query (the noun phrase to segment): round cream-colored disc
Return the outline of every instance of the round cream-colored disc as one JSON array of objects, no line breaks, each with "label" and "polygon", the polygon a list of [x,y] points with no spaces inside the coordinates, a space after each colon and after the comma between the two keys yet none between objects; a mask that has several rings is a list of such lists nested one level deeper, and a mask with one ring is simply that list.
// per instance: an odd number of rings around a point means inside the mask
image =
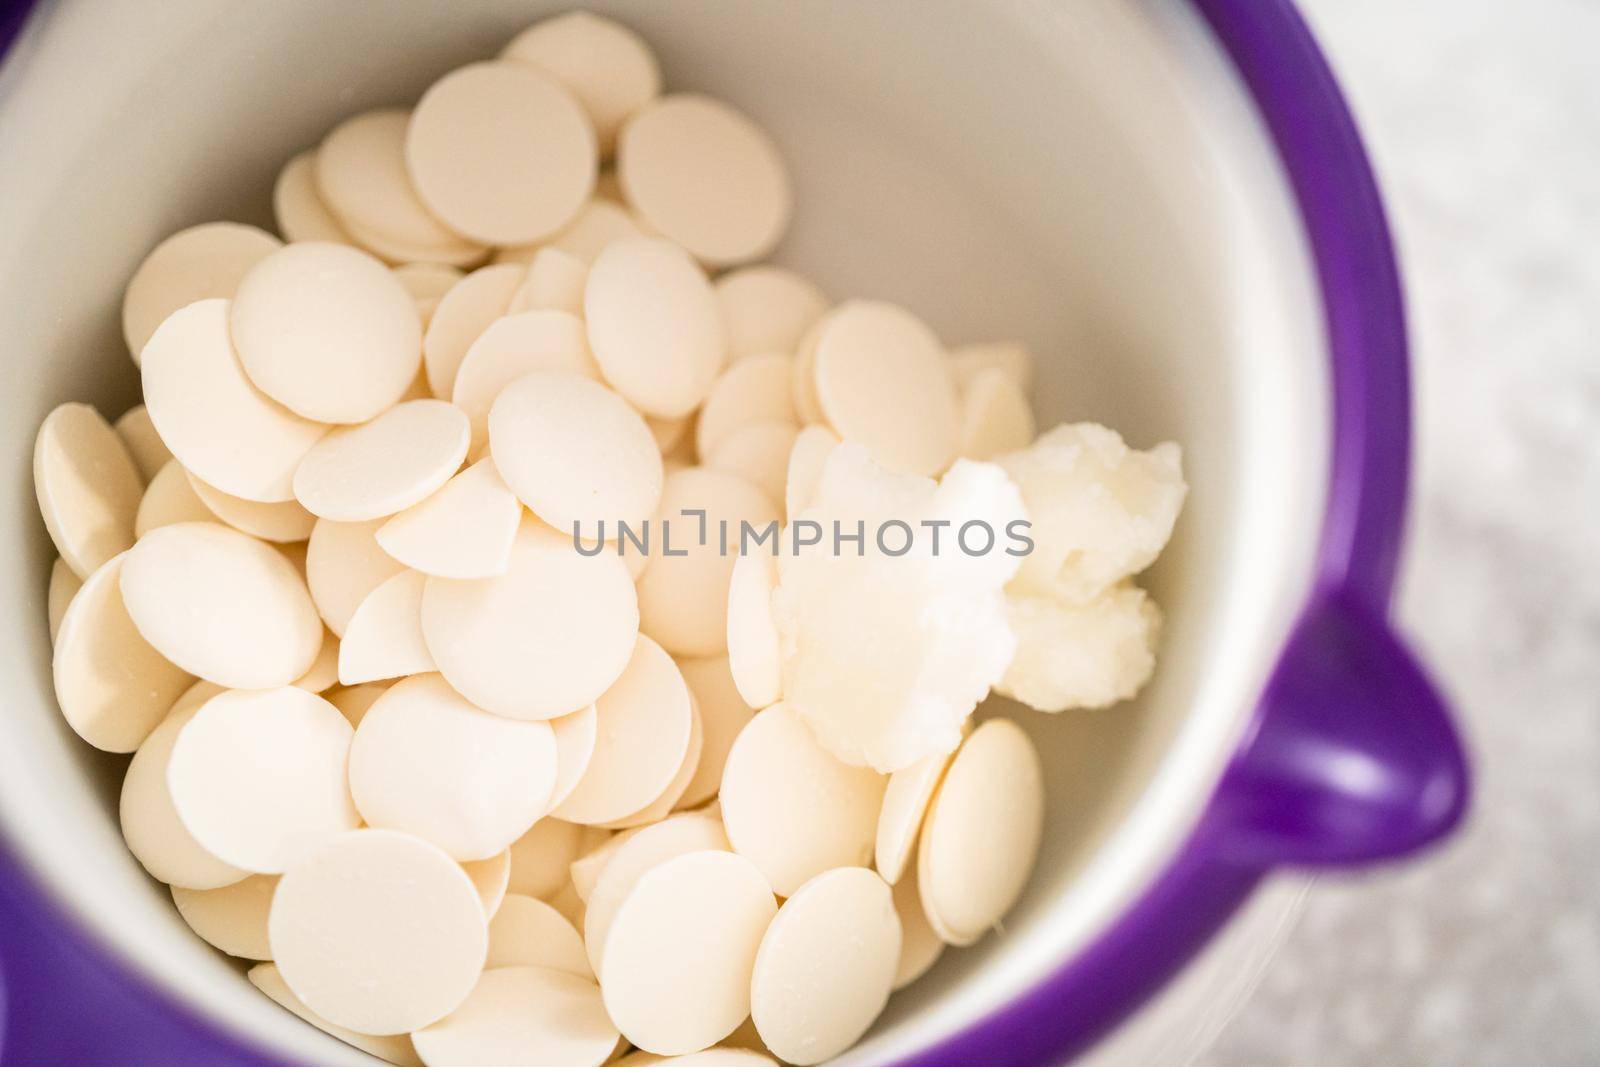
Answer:
[{"label": "round cream-colored disc", "polygon": [[700,711],[703,736],[701,756],[695,773],[679,802],[681,806],[696,806],[710,799],[719,790],[728,752],[737,736],[755,713],[743,700],[734,682],[728,658],[721,657],[680,660],[679,666]]},{"label": "round cream-colored disc", "polygon": [[655,237],[618,240],[603,249],[590,269],[584,301],[590,345],[607,381],[642,413],[662,417],[686,416],[704,401],[723,365],[726,343],[720,308],[701,268],[677,246]]},{"label": "round cream-colored disc", "polygon": [[738,475],[758,487],[774,503],[785,500],[788,463],[799,429],[794,423],[762,420],[743,424],[728,432],[709,453],[702,453],[704,465],[708,468]]},{"label": "round cream-colored disc", "polygon": [[494,321],[469,348],[456,375],[451,401],[468,415],[472,425],[472,451],[477,452],[487,440],[489,410],[505,386],[527,374],[538,371],[570,373],[598,380],[599,369],[590,353],[582,320],[567,312],[543,310],[512,313]]},{"label": "round cream-colored disc", "polygon": [[413,381],[421,364],[421,324],[415,301],[391,271],[375,258],[347,245],[314,242],[287,246],[262,259],[238,284],[229,316],[231,335],[245,371],[256,388],[303,417],[325,423],[360,423],[373,418],[397,402]]},{"label": "round cream-colored disc", "polygon": [[661,454],[645,421],[620,396],[600,383],[578,374],[542,371],[521,375],[498,393],[488,417],[489,440],[495,463],[507,485],[539,518],[566,535],[615,540],[619,522],[639,530],[660,505],[664,477]]},{"label": "round cream-colored disc", "polygon": [[927,756],[889,776],[877,827],[875,846],[875,866],[880,875],[891,884],[897,884],[905,872],[913,851],[927,810],[942,777],[955,752],[951,752]]},{"label": "round cream-colored disc", "polygon": [[921,899],[914,869],[908,871],[894,886],[894,905],[901,924],[902,936],[901,954],[893,984],[895,990],[901,989],[915,981],[928,971],[943,953],[945,945],[928,921]]},{"label": "round cream-colored disc", "polygon": [[441,298],[465,275],[459,268],[445,264],[425,262],[412,262],[392,268],[392,273],[412,297],[425,328]]},{"label": "round cream-colored disc", "polygon": [[323,694],[338,683],[338,668],[341,646],[340,639],[324,629],[322,643],[317,656],[312,665],[301,677],[291,684],[312,693]]},{"label": "round cream-colored disc", "polygon": [[629,117],[661,92],[661,75],[653,53],[641,36],[615,21],[584,11],[573,11],[540,21],[511,40],[501,54],[502,59],[531,64],[565,87],[579,101],[594,126],[602,156],[611,154],[619,129]]},{"label": "round cream-colored disc", "polygon": [[666,861],[689,853],[710,850],[729,851],[729,843],[718,819],[694,813],[684,813],[643,828],[611,850],[586,897],[587,906],[583,933],[588,963],[598,970],[610,929],[618,911],[643,876]]},{"label": "round cream-colored disc", "polygon": [[354,240],[326,205],[317,187],[316,170],[316,152],[313,148],[295,156],[281,171],[274,186],[273,207],[279,230],[288,242],[326,242],[354,244]]},{"label": "round cream-colored disc", "polygon": [[756,960],[751,989],[751,1013],[761,1039],[779,1058],[802,1067],[822,1062],[846,1050],[861,1037],[887,1004],[901,952],[901,931],[889,886],[874,872],[857,866],[826,871],[805,883],[782,905],[764,937]]},{"label": "round cream-colored disc", "polygon": [[494,713],[522,719],[552,719],[593,704],[622,673],[633,653],[638,626],[637,595],[624,563],[614,555],[581,556],[569,536],[525,519],[517,532],[507,573],[494,578],[469,581],[429,577],[424,591],[422,621],[428,647],[445,678],[470,701]]},{"label": "round cream-colored disc", "polygon": [[408,173],[405,160],[405,140],[411,114],[402,109],[380,109],[355,115],[330,131],[316,153],[316,186],[335,217],[364,245],[374,237],[387,246],[405,246],[421,254],[399,257],[403,260],[463,265],[482,256],[482,247],[451,231],[423,205]]},{"label": "round cream-colored disc", "polygon": [[377,543],[391,556],[423,574],[462,579],[485,578],[504,573],[509,565],[511,548],[522,513],[521,504],[505,484],[491,459],[482,459],[455,476],[433,495],[386,520],[376,533]]},{"label": "round cream-colored disc", "polygon": [[557,771],[549,802],[552,809],[562,803],[574,790],[586,771],[593,757],[598,733],[598,713],[593,705],[549,721],[557,747]]},{"label": "round cream-colored disc", "polygon": [[[638,582],[641,629],[676,655],[715,656],[726,650],[728,593],[743,523],[749,523],[754,537],[779,520],[776,506],[759,489],[736,475],[696,467],[672,472],[665,480],[660,509],[651,531],[653,539],[649,562]],[[685,509],[704,509],[704,543],[700,518],[684,514]]]},{"label": "round cream-colored disc", "polygon": [[63,560],[58,557],[52,564],[47,593],[47,619],[50,636],[52,643],[56,641],[61,622],[71,601],[83,583]]},{"label": "round cream-colored disc", "polygon": [[316,445],[304,458],[294,477],[295,496],[306,509],[319,517],[344,522],[362,521],[392,515],[424,500],[456,474],[467,452],[471,430],[466,416],[449,402],[431,399],[418,399],[399,404],[361,426],[336,429]]},{"label": "round cream-colored disc", "polygon": [[162,322],[179,309],[207,298],[230,298],[243,277],[260,261],[283,246],[276,237],[255,227],[229,222],[213,222],[182,230],[163,241],[146,257],[129,282],[123,298],[122,321],[124,336],[136,363],[141,362],[143,348]]},{"label": "round cream-colored disc", "polygon": [[463,1004],[443,1020],[412,1034],[413,1043],[429,1067],[480,1067],[491,1064],[524,1064],[542,1067],[599,1067],[609,1059],[617,1046],[618,1032],[607,1015],[599,990],[591,980],[551,968],[517,965],[486,970]]},{"label": "round cream-colored disc", "polygon": [[761,258],[775,246],[787,227],[792,210],[792,190],[786,166],[771,138],[745,115],[724,103],[702,95],[685,93],[665,96],[636,112],[617,139],[618,176],[628,201],[652,228],[675,241],[710,266],[726,266]]},{"label": "round cream-colored disc", "polygon": [[69,725],[88,743],[107,752],[131,752],[138,748],[194,679],[166,658],[142,636],[126,606],[121,586],[129,554],[125,553],[107,561],[87,579],[68,605],[56,638],[52,669],[57,701]]},{"label": "round cream-colored disc", "polygon": [[127,769],[120,794],[119,815],[122,832],[130,851],[153,877],[172,886],[208,891],[238,882],[249,873],[223,861],[202,847],[184,826],[173,804],[167,773],[173,749],[181,729],[207,700],[223,691],[212,683],[201,681],[191,686],[172,704],[171,711],[139,747]]},{"label": "round cream-colored disc", "polygon": [[511,851],[507,848],[483,860],[462,861],[461,866],[472,881],[477,892],[485,915],[491,920],[497,914],[507,895],[509,887],[511,860]]},{"label": "round cream-colored disc", "polygon": [[735,565],[730,583],[728,611],[728,665],[739,695],[748,706],[761,709],[781,699],[781,646],[772,606],[772,596],[778,579],[777,562],[772,554],[757,549],[750,554],[742,556]]},{"label": "round cream-colored disc", "polygon": [[342,638],[353,614],[370,593],[385,581],[406,569],[405,564],[385,552],[374,536],[387,520],[381,519],[352,523],[319,519],[314,526],[306,550],[306,581],[317,609],[329,630]]},{"label": "round cream-colored disc", "polygon": [[280,881],[269,917],[269,936],[275,960],[286,982],[309,1008],[334,1023],[362,1033],[385,1035],[419,1030],[457,1009],[477,981],[487,954],[487,922],[473,884],[462,868],[440,849],[416,837],[388,830],[361,829],[331,837],[295,864]]},{"label": "round cream-colored disc", "polygon": [[536,898],[520,894],[509,894],[490,924],[487,968],[518,966],[547,967],[593,981],[593,971],[585,954],[583,940],[575,928],[552,906]]},{"label": "round cream-colored disc", "polygon": [[1006,453],[1026,448],[1035,438],[1035,422],[1027,396],[1012,376],[999,369],[987,369],[974,376],[962,393],[960,456],[977,460],[989,460]]},{"label": "round cream-colored disc", "polygon": [[151,531],[160,527],[189,522],[216,522],[218,517],[197,494],[189,475],[176,460],[170,460],[151,481],[142,498],[135,516],[134,531],[136,538],[141,538]]},{"label": "round cream-colored disc", "polygon": [[398,1067],[424,1067],[413,1046],[409,1035],[403,1034],[380,1036],[361,1034],[332,1023],[311,1011],[289,988],[275,964],[261,963],[250,969],[246,976],[251,984],[276,1003],[311,1025],[341,1041]]},{"label": "round cream-colored disc", "polygon": [[603,824],[603,828],[620,829],[652,825],[658,823],[673,811],[683,806],[680,801],[698,767],[703,741],[703,731],[700,714],[690,693],[691,725],[689,739],[679,766],[668,786],[654,801],[632,814]]},{"label": "round cream-colored disc", "polygon": [[192,674],[234,688],[259,689],[288,684],[305,674],[317,657],[324,631],[305,584],[290,563],[269,545],[215,522],[167,525],[147,533],[125,557],[120,583],[127,609],[143,637],[171,661]]},{"label": "round cream-colored disc", "polygon": [[922,828],[918,859],[918,882],[931,925],[950,943],[971,944],[999,922],[1018,898],[1035,863],[1042,833],[1045,800],[1042,767],[1032,741],[1013,721],[994,718],[980,725],[964,742],[946,772]]},{"label": "round cream-colored disc", "polygon": [[797,436],[789,457],[785,486],[785,503],[786,515],[791,521],[813,502],[827,458],[840,442],[839,437],[824,425],[812,425],[804,427]]},{"label": "round cream-colored disc", "polygon": [[172,456],[157,432],[145,406],[141,404],[131,408],[115,421],[113,426],[127,448],[145,482],[149,483]]},{"label": "round cream-colored disc", "polygon": [[351,793],[367,825],[404,831],[433,842],[459,861],[485,859],[504,850],[525,833],[546,810],[556,772],[556,747],[548,724],[511,720],[480,710],[455,693],[438,674],[426,674],[396,682],[368,711],[351,747],[349,769]]},{"label": "round cream-colored disc", "polygon": [[727,326],[730,357],[735,361],[761,353],[792,355],[795,351],[803,334],[828,308],[828,299],[813,282],[784,268],[768,265],[759,265],[732,271],[718,279],[715,287]]},{"label": "round cream-colored disc", "polygon": [[339,647],[338,677],[341,684],[351,685],[430,672],[436,669],[421,628],[421,607],[426,575],[408,570],[395,575],[378,586],[359,605],[349,621]]},{"label": "round cream-colored disc", "polygon": [[552,811],[559,818],[586,824],[608,823],[639,811],[665,793],[682,764],[692,733],[692,711],[688,689],[675,663],[654,641],[640,635],[621,675],[595,702],[597,718],[596,747],[584,775],[569,797]]},{"label": "round cream-colored disc", "polygon": [[68,403],[55,408],[45,419],[34,442],[33,469],[36,497],[48,531],[60,555],[81,579],[134,544],[134,522],[144,491],[143,479],[120,435],[88,404]]},{"label": "round cream-colored disc", "polygon": [[538,821],[511,846],[511,864],[510,891],[547,900],[569,880],[569,867],[578,856],[585,828],[555,818],[545,817]]},{"label": "round cream-colored disc", "polygon": [[317,519],[295,500],[273,503],[261,503],[234,496],[207,484],[193,474],[186,474],[193,492],[211,514],[238,530],[264,540],[276,542],[304,541],[309,537]]},{"label": "round cream-colored disc", "polygon": [[867,768],[846,766],[823,749],[794,710],[780,703],[761,711],[736,738],[727,760],[720,795],[724,823],[733,849],[756,863],[780,895],[789,896],[808,879],[827,869],[870,864],[885,784],[884,777]]},{"label": "round cream-colored disc", "polygon": [[146,345],[141,368],[146,407],[160,436],[183,466],[214,487],[246,499],[270,503],[293,499],[293,479],[296,468],[328,428],[294,414],[259,391],[245,374],[229,335],[229,301],[217,299],[194,303],[168,317]]},{"label": "round cream-colored disc", "polygon": [[353,732],[341,713],[321,697],[287,685],[276,689],[230,690],[211,698],[181,727],[166,771],[173,804],[185,828],[204,849],[228,863],[253,873],[280,873],[328,837],[358,825],[360,819],[349,792],[345,770]]},{"label": "round cream-colored disc", "polygon": [[508,309],[508,315],[531,310],[549,310],[562,311],[579,317],[583,316],[583,295],[588,273],[588,261],[559,248],[542,246],[531,256],[526,278],[514,294]]},{"label": "round cream-colored disc", "polygon": [[607,937],[599,973],[609,976],[602,985],[607,1011],[627,1039],[641,1049],[665,1055],[692,1053],[708,1048],[735,1030],[749,1013],[751,978],[760,942],[776,911],[771,886],[749,860],[725,851],[701,851],[676,857],[644,873],[617,913]]},{"label": "round cream-colored disc", "polygon": [[428,89],[413,112],[405,140],[406,163],[422,201],[453,230],[485,243],[499,245],[531,242],[555,233],[574,217],[592,193],[599,158],[593,126],[574,97],[548,76],[519,63],[478,62],[451,72]]},{"label": "round cream-colored disc", "polygon": [[467,274],[441,298],[431,318],[423,339],[424,365],[432,394],[437,397],[451,397],[459,367],[472,343],[495,321],[507,313],[512,298],[527,277],[527,267],[513,263],[488,266]]},{"label": "round cream-colored disc", "polygon": [[954,459],[959,445],[960,415],[952,379],[940,341],[923,322],[893,303],[850,300],[828,315],[816,342],[816,393],[829,423],[844,440],[864,444],[878,464],[894,472],[936,476]]},{"label": "round cream-colored disc", "polygon": [[173,886],[171,892],[176,907],[187,924],[205,941],[231,956],[254,960],[271,960],[271,952],[267,936],[267,922],[271,901],[279,879],[270,875],[254,875],[230,885],[214,889],[196,890]]},{"label": "round cream-colored disc", "polygon": [[787,356],[772,351],[739,359],[717,379],[705,401],[696,424],[696,448],[700,456],[708,458],[731,432],[750,423],[765,421],[798,425],[799,419],[793,400],[793,361]]}]

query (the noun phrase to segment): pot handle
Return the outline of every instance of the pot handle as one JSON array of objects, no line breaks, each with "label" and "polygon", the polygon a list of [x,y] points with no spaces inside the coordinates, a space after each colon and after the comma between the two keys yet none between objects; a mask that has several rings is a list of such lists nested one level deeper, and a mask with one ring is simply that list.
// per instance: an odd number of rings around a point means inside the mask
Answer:
[{"label": "pot handle", "polygon": [[1224,853],[1237,862],[1265,866],[1343,867],[1389,858],[1416,850],[1447,834],[1463,816],[1470,787],[1467,759],[1442,696],[1385,618],[1345,591],[1318,594],[1298,622],[1264,694],[1260,717],[1217,795]]}]

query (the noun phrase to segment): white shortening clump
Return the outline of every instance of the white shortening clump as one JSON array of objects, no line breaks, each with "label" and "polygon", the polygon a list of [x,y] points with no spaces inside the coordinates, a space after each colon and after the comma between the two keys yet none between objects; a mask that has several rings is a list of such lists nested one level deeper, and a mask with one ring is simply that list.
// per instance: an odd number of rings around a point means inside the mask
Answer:
[{"label": "white shortening clump", "polygon": [[1012,587],[1014,595],[1047,595],[1067,603],[1085,603],[1099,596],[1115,583],[1148,567],[1167,543],[1186,494],[1180,446],[1167,441],[1147,451],[1131,450],[1115,431],[1093,423],[1063,424],[1038,438],[1029,448],[1003,456],[997,460],[1019,487],[1033,525],[1034,550],[1026,557]]},{"label": "white shortening clump", "polygon": [[[956,748],[962,723],[1004,673],[1018,645],[1006,617],[1004,587],[1016,572],[1021,557],[1008,553],[1007,525],[1027,517],[1017,488],[995,464],[958,461],[941,480],[885,472],[861,446],[844,444],[830,454],[813,504],[795,518],[820,524],[824,543],[792,553],[787,533],[773,605],[782,644],[783,694],[829,751],[843,762],[891,773],[926,756]],[[994,545],[970,555],[957,542],[961,525],[979,520],[995,532]],[[849,541],[836,554],[832,538],[835,521],[848,536],[861,524],[865,535],[861,555]],[[910,552],[894,556],[907,539],[896,526],[879,546],[876,533],[893,520],[906,524],[913,534]],[[982,527],[972,527],[967,544],[975,550],[983,547]],[[936,552],[929,523],[942,522]]]},{"label": "white shortening clump", "polygon": [[1072,708],[1102,708],[1132,697],[1148,680],[1155,666],[1155,647],[1162,619],[1160,610],[1145,592],[1126,580],[1088,603],[1071,604],[1049,596],[1008,596],[1008,617],[1018,641],[1017,652],[996,690],[1039,711],[1056,712]]}]

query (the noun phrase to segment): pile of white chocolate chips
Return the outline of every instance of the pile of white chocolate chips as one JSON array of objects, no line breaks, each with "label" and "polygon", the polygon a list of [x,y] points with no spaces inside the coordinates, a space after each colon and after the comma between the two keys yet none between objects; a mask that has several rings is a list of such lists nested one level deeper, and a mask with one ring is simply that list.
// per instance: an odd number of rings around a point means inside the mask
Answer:
[{"label": "pile of white chocolate chips", "polygon": [[1062,425],[1034,439],[1028,351],[1002,342],[949,350],[912,311],[880,301],[831,299],[793,271],[763,264],[791,217],[790,178],[766,133],[728,104],[697,94],[663,95],[653,54],[631,30],[585,13],[539,22],[490,60],[448,73],[414,105],[353,116],[284,168],[274,195],[280,237],[228,221],[192,227],[156,246],[128,283],[122,319],[145,399],[111,426],[88,405],[65,403],[44,420],[34,458],[39,505],[59,555],[49,586],[55,688],[65,720],[93,747],[131,754],[119,810],[128,846],[203,939],[252,965],[249,980],[307,1022],[395,1064],[457,1065],[820,1062],[848,1048],[947,945],[969,945],[993,929],[1021,893],[1039,850],[1046,787],[1035,746],[1011,718],[973,712],[993,692],[1043,712],[1103,707],[1132,696],[1151,673],[1160,612],[1133,580],[1165,545],[1185,494],[1177,445],[1136,452],[1097,424]]}]

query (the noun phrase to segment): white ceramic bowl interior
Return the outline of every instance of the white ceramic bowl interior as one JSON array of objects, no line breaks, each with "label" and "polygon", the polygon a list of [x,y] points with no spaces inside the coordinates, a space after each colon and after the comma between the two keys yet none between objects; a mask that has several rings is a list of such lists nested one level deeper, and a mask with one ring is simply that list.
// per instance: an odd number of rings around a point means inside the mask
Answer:
[{"label": "white ceramic bowl interior", "polygon": [[[948,342],[1019,338],[1038,354],[1040,425],[1089,418],[1115,426],[1139,447],[1170,437],[1184,444],[1192,494],[1175,541],[1148,581],[1170,616],[1159,675],[1136,704],[1097,714],[1020,715],[1044,751],[1050,775],[1047,841],[1030,889],[999,935],[945,957],[935,972],[896,1000],[851,1062],[878,1062],[933,1041],[1000,1004],[1072,955],[1127,904],[1180,844],[1234,747],[1308,580],[1326,472],[1326,363],[1310,269],[1284,179],[1236,76],[1196,15],[1180,0],[905,0],[677,1],[598,4],[643,31],[660,55],[668,86],[725,96],[764,123],[787,153],[797,184],[798,218],[777,259],[817,278],[830,293],[896,299],[926,317]],[[124,758],[99,754],[77,740],[54,708],[43,596],[52,553],[34,504],[29,462],[36,425],[56,403],[82,398],[113,417],[137,400],[137,377],[117,328],[121,288],[148,248],[179,227],[219,218],[270,224],[269,190],[280,165],[343,117],[368,106],[409,102],[450,67],[494,53],[512,33],[562,5],[523,0],[164,1],[160,4],[62,0],[45,5],[0,75],[0,235],[0,371],[6,480],[0,629],[8,707],[0,718],[0,835],[90,933],[157,985],[263,1048],[317,1063],[371,1062],[292,1019],[246,985],[241,970],[196,940],[123,846],[115,811]]]}]

